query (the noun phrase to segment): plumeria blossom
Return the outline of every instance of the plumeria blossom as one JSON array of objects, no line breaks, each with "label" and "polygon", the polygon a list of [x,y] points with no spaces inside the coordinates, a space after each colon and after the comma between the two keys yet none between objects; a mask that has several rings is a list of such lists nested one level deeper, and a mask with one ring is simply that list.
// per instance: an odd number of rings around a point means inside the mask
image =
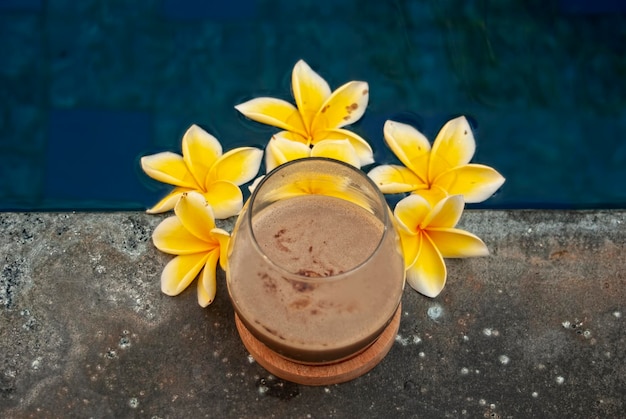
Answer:
[{"label": "plumeria blossom", "polygon": [[168,295],[173,296],[180,294],[200,274],[197,286],[198,302],[202,307],[206,307],[213,301],[216,291],[216,270],[218,259],[222,269],[226,269],[226,255],[229,239],[229,233],[215,226],[215,220],[212,208],[199,192],[183,192],[174,209],[176,215],[164,219],[155,229],[152,237],[155,247],[166,253],[176,255],[165,267],[161,276],[161,284],[162,292]]},{"label": "plumeria blossom", "polygon": [[251,180],[258,173],[264,151],[251,147],[242,147],[231,150],[223,154],[220,142],[213,136],[196,125],[192,125],[185,133],[182,140],[182,156],[171,152],[163,152],[148,156],[144,156],[141,160],[142,167],[146,174],[159,181],[176,186],[169,194],[147,212],[158,213],[173,209],[183,194],[192,191],[200,192],[212,208],[216,218],[223,219],[238,214],[243,206],[243,196],[239,186]]},{"label": "plumeria blossom", "polygon": [[272,137],[267,146],[265,154],[265,161],[266,171],[269,172],[280,165],[293,160],[310,157],[324,157],[331,158],[345,162],[354,166],[360,168],[361,162],[354,148],[348,140],[324,140],[318,143],[311,148],[306,144],[290,140],[277,134]]},{"label": "plumeria blossom", "polygon": [[304,195],[322,195],[342,199],[356,204],[371,212],[372,212],[371,203],[362,193],[361,191],[355,190],[348,179],[338,183],[336,176],[318,174],[313,177],[308,177],[304,176],[299,179],[295,179],[281,187],[275,188],[267,195],[266,199],[270,201],[282,200]]},{"label": "plumeria blossom", "polygon": [[[364,81],[350,81],[332,92],[327,82],[309,67],[304,60],[299,60],[292,71],[292,90],[297,107],[282,99],[266,97],[256,98],[236,106],[237,110],[252,120],[277,127],[283,130],[276,134],[268,146],[266,162],[272,168],[289,160],[312,156],[321,156],[335,158],[360,167],[374,162],[372,149],[364,139],[343,127],[359,120],[365,111],[369,98],[369,85]],[[296,142],[299,146],[287,143],[286,141]]]},{"label": "plumeria blossom", "polygon": [[472,203],[482,202],[491,196],[506,180],[493,168],[483,165],[469,163],[475,152],[475,142],[469,123],[465,117],[459,117],[447,122],[437,135],[432,147],[424,135],[410,125],[387,120],[384,126],[385,142],[404,165],[382,165],[371,170],[368,174],[384,193],[403,193],[410,192],[423,196],[433,205],[446,196],[459,194],[463,196],[465,202]]},{"label": "plumeria blossom", "polygon": [[455,228],[461,216],[464,206],[464,201],[462,195],[452,195],[444,198],[433,207],[425,198],[418,195],[412,194],[398,202],[394,210],[402,245],[407,273],[407,282],[417,291],[429,297],[436,297],[442,290],[446,282],[447,271],[443,258],[460,258],[489,255],[488,249],[482,240],[476,236],[463,230]]}]

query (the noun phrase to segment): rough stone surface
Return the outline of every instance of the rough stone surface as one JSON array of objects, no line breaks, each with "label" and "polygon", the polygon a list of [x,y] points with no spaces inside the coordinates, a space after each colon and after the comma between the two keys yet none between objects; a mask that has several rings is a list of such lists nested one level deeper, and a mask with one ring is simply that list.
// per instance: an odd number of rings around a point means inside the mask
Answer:
[{"label": "rough stone surface", "polygon": [[197,306],[194,286],[175,299],[160,293],[159,274],[170,257],[155,250],[149,238],[162,217],[135,212],[93,213],[0,213],[0,416],[5,417],[291,417],[474,417],[620,417],[625,410],[626,348],[626,211],[467,211],[460,224],[484,239],[491,251],[490,257],[448,261],[448,285],[437,299],[428,299],[407,288],[403,298],[403,316],[397,340],[388,356],[371,372],[349,383],[324,387],[304,387],[272,377],[247,354],[238,337],[222,273],[219,277],[217,300],[207,310]]}]

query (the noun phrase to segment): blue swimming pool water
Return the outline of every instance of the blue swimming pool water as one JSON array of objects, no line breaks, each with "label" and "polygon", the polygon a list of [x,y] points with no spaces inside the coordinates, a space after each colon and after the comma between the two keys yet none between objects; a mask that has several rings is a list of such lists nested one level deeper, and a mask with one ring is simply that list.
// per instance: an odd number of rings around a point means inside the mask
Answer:
[{"label": "blue swimming pool water", "polygon": [[413,123],[432,139],[446,119],[463,114],[471,118],[478,147],[474,161],[496,167],[508,180],[494,197],[478,206],[486,208],[573,208],[626,207],[626,18],[624,2],[607,0],[497,1],[468,1],[462,0],[366,2],[354,0],[232,0],[220,6],[198,0],[151,0],[139,2],[82,0],[0,0],[0,210],[144,209],[157,201],[168,189],[147,178],[138,167],[140,156],[166,150],[180,152],[180,137],[191,123],[199,124],[220,139],[226,149],[246,144],[262,146],[276,130],[245,120],[232,107],[259,94],[291,100],[289,78],[296,60],[303,58],[334,87],[350,80],[364,80],[370,83],[370,103],[363,119],[352,128],[370,140],[379,164],[394,160],[382,142],[382,125],[387,118]]}]

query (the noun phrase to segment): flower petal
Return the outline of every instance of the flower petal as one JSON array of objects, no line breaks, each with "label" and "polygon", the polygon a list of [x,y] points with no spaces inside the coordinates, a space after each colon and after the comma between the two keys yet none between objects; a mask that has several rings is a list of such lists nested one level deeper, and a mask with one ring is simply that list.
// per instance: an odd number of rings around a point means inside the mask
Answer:
[{"label": "flower petal", "polygon": [[298,196],[312,194],[309,187],[311,184],[302,182],[303,183],[288,183],[274,189],[270,192],[268,192],[266,199],[270,201],[284,200]]},{"label": "flower petal", "polygon": [[147,210],[147,213],[152,214],[160,213],[168,211],[174,208],[179,199],[182,194],[193,189],[188,188],[184,188],[179,187],[175,188],[156,204],[151,208]]},{"label": "flower petal", "polygon": [[290,131],[284,131],[284,130],[274,134],[273,138],[274,137],[279,137],[292,141],[301,143],[309,147],[311,142],[307,135],[306,137],[294,132]]},{"label": "flower petal", "polygon": [[278,133],[270,139],[265,152],[265,160],[266,170],[268,173],[275,168],[289,161],[309,157],[312,150],[305,144],[287,139]]},{"label": "flower petal", "polygon": [[316,141],[348,139],[355,150],[360,160],[360,167],[374,163],[373,151],[370,145],[363,138],[351,131],[344,129],[332,129],[319,133],[316,137]]},{"label": "flower petal", "polygon": [[435,205],[430,212],[422,222],[421,228],[425,229],[436,228],[453,228],[458,222],[464,208],[464,201],[462,195],[453,195],[444,198]]},{"label": "flower petal", "polygon": [[428,178],[432,181],[444,172],[452,168],[469,163],[475,151],[475,140],[469,124],[466,118],[462,116],[449,121],[442,128],[438,134],[433,144],[428,171]]},{"label": "flower petal", "polygon": [[478,237],[470,233],[463,230],[451,228],[443,228],[439,229],[429,229],[428,234],[431,239],[438,249],[444,258],[460,258],[482,256],[487,256],[489,253],[488,249],[484,242]]},{"label": "flower petal", "polygon": [[216,273],[217,261],[220,255],[220,251],[216,249],[208,254],[208,256],[200,277],[197,284],[197,292],[198,302],[201,307],[206,307],[213,302],[216,292]]},{"label": "flower petal", "polygon": [[152,235],[153,242],[156,248],[166,253],[180,255],[184,255],[205,252],[212,250],[215,246],[205,241],[200,239],[189,232],[178,217],[172,216],[163,220],[155,229]]},{"label": "flower petal", "polygon": [[342,161],[358,168],[360,168],[360,160],[355,150],[347,139],[342,140],[324,140],[314,145],[311,151],[311,157],[325,157],[337,160]]},{"label": "flower petal", "polygon": [[387,120],[383,127],[385,142],[403,164],[412,171],[422,181],[419,183],[428,184],[427,170],[431,147],[426,137],[420,132],[412,126],[398,122]]},{"label": "flower petal", "polygon": [[292,85],[293,95],[300,113],[304,122],[304,126],[310,129],[314,116],[331,94],[331,90],[327,82],[314,71],[310,67],[305,61],[299,60],[294,67],[292,74]]},{"label": "flower petal", "polygon": [[412,288],[421,293],[429,297],[433,298],[437,296],[445,286],[447,273],[445,264],[441,255],[426,233],[422,237],[419,254],[415,262],[407,271],[407,281]]},{"label": "flower petal", "polygon": [[382,192],[387,194],[394,193],[399,193],[410,192],[425,186],[419,178],[409,169],[403,166],[393,165],[382,165],[376,167],[369,172],[368,175],[376,184]]},{"label": "flower petal", "polygon": [[219,243],[220,249],[220,253],[219,257],[220,265],[225,272],[227,270],[228,250],[230,238],[230,234],[226,231],[219,228],[215,228],[210,231],[212,235]]},{"label": "flower petal", "polygon": [[249,193],[250,191],[251,195],[257,187],[265,176],[266,175],[262,175],[258,177],[248,186]]},{"label": "flower petal", "polygon": [[437,187],[437,185],[431,185],[431,188],[427,189],[420,189],[412,192],[422,197],[428,201],[431,207],[435,207],[440,201],[449,196],[445,190],[441,188]]},{"label": "flower petal", "polygon": [[311,128],[314,139],[316,134],[326,130],[340,128],[346,125],[354,123],[361,118],[367,106],[369,97],[369,88],[366,82],[353,81],[345,84],[334,91],[318,111],[313,120]]},{"label": "flower petal", "polygon": [[204,185],[211,166],[222,154],[222,147],[219,141],[213,136],[198,126],[194,124],[185,133],[182,140],[182,148],[183,158],[190,172],[196,181],[198,185]]},{"label": "flower petal", "polygon": [[253,99],[244,103],[235,106],[236,109],[247,117],[255,121],[274,126],[289,131],[295,132],[307,138],[308,134],[297,108],[288,102],[280,99],[265,97]]},{"label": "flower petal", "polygon": [[405,227],[414,234],[418,233],[420,226],[431,210],[431,207],[425,199],[418,195],[409,195],[408,197],[404,198],[397,203],[394,210],[394,214],[397,220]]},{"label": "flower petal", "polygon": [[408,269],[412,267],[416,261],[419,253],[420,244],[422,239],[423,234],[421,232],[415,233],[409,231],[403,227],[398,227],[398,231],[401,241],[403,255],[405,262],[405,268]]},{"label": "flower petal", "polygon": [[228,181],[217,181],[207,186],[207,192],[203,194],[206,200],[212,208],[216,219],[224,219],[238,214],[242,208],[243,204],[243,195],[239,187]]},{"label": "flower petal", "polygon": [[210,245],[217,247],[218,243],[213,238],[210,232],[215,226],[215,221],[212,208],[207,202],[204,196],[197,192],[190,192],[182,195],[175,208],[175,212],[185,229],[191,234]]},{"label": "flower petal", "polygon": [[163,152],[152,155],[141,157],[141,166],[145,173],[152,178],[161,182],[177,186],[186,187],[193,189],[199,188],[198,184],[187,168],[182,156],[171,152]]},{"label": "flower petal", "polygon": [[211,183],[218,180],[223,180],[228,181],[236,185],[240,185],[249,181],[257,175],[262,161],[263,151],[257,148],[251,147],[240,147],[229,151],[219,158],[211,168],[209,178]]},{"label": "flower petal", "polygon": [[459,194],[463,195],[466,202],[471,203],[476,203],[484,201],[493,195],[502,185],[505,181],[505,178],[493,168],[487,166],[475,164],[469,164],[463,166],[457,167],[447,171],[440,175],[434,182],[437,185],[448,191],[449,194]]},{"label": "flower petal", "polygon": [[208,257],[209,253],[196,253],[194,254],[184,255],[178,256],[171,260],[165,267],[161,276],[161,288],[162,292],[168,295],[173,296],[180,294],[196,277],[205,264]]},{"label": "flower petal", "polygon": [[371,212],[372,212],[371,203],[365,196],[351,185],[348,179],[343,180],[339,180],[331,175],[316,174],[313,178],[304,173],[281,186],[272,190],[265,198],[269,201],[273,201],[282,200],[304,195],[315,194],[333,197],[345,200],[356,204]]}]

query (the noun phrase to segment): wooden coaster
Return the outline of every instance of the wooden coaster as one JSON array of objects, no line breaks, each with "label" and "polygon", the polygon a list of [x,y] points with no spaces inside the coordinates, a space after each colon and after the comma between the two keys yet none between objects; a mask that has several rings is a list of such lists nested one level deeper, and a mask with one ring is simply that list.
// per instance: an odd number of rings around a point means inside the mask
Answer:
[{"label": "wooden coaster", "polygon": [[400,305],[390,323],[385,329],[377,340],[362,352],[355,356],[344,361],[323,365],[311,365],[301,364],[285,359],[256,339],[247,329],[235,312],[235,322],[243,344],[255,360],[268,371],[278,377],[296,383],[313,386],[329,385],[346,382],[356,378],[366,373],[376,366],[387,354],[393,345],[399,328],[401,313]]}]

